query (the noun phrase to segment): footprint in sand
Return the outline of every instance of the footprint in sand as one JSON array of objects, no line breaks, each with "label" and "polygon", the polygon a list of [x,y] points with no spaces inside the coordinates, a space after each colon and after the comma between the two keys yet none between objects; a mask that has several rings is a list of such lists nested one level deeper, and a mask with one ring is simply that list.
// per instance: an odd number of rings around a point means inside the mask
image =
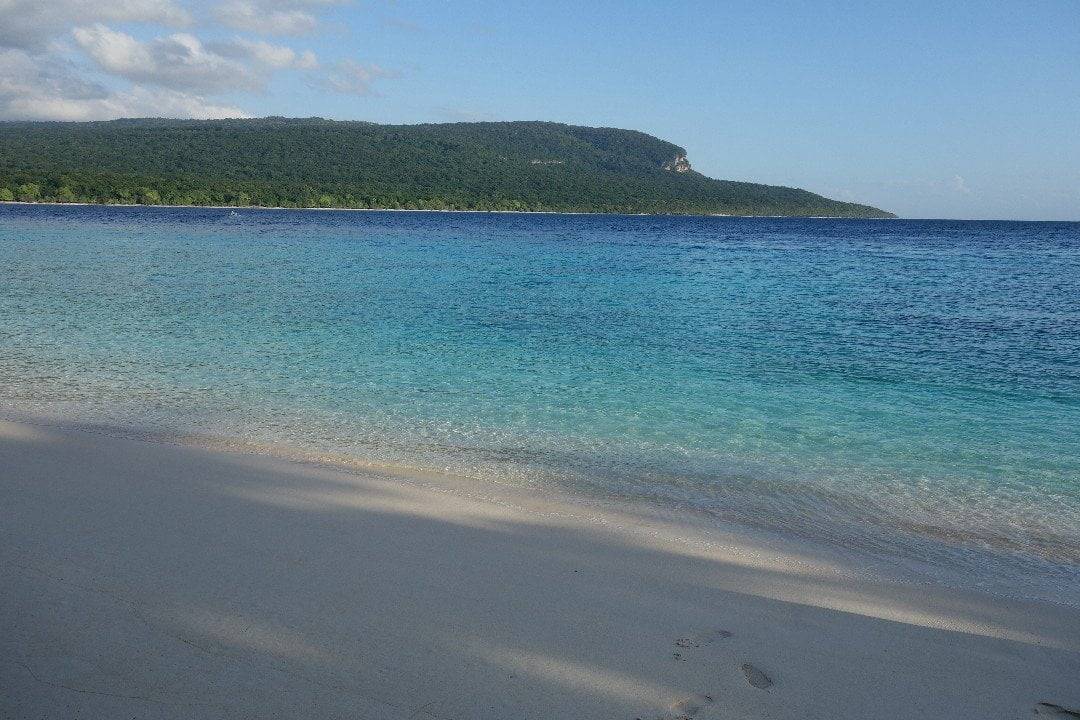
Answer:
[{"label": "footprint in sand", "polygon": [[760,669],[748,663],[744,663],[740,668],[745,676],[749,684],[754,687],[760,689],[766,689],[773,684],[771,679]]},{"label": "footprint in sand", "polygon": [[1080,710],[1073,710],[1052,703],[1040,702],[1035,705],[1034,714],[1038,716],[1044,716],[1054,718],[1080,718]]},{"label": "footprint in sand", "polygon": [[659,720],[689,720],[699,713],[706,705],[711,704],[714,700],[711,696],[703,694],[695,694],[674,702],[665,714],[660,716]]},{"label": "footprint in sand", "polygon": [[683,648],[697,648],[708,645],[718,640],[733,637],[732,633],[726,630],[719,629],[717,630],[710,630],[690,636],[675,639],[675,646]]}]

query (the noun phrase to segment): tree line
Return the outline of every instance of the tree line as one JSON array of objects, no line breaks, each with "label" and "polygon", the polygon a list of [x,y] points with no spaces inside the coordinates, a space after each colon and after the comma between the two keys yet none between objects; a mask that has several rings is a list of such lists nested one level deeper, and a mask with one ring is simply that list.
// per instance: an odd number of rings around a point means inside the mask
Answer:
[{"label": "tree line", "polygon": [[477,123],[395,126],[310,119],[269,118],[257,120],[128,120],[82,123],[0,122],[0,200],[137,204],[373,208],[443,210],[505,210],[884,217],[889,214],[870,207],[831,200],[802,189],[712,179],[693,171],[679,173],[663,169],[686,152],[681,147],[636,131],[535,122]]}]

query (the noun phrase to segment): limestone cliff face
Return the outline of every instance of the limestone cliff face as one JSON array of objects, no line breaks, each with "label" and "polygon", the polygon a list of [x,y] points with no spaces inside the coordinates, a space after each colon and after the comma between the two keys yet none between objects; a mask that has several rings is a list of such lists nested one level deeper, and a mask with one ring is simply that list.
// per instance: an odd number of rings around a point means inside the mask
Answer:
[{"label": "limestone cliff face", "polygon": [[691,170],[691,165],[686,156],[680,154],[663,165],[663,169],[667,171],[671,171],[679,173],[685,173]]}]

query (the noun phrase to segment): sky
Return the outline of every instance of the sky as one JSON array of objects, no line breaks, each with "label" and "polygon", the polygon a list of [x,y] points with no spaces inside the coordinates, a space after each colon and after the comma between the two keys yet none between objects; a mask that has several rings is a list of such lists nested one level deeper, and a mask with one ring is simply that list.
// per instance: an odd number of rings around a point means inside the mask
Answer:
[{"label": "sky", "polygon": [[1080,220],[1080,2],[1073,0],[957,2],[612,2],[581,0],[438,2],[431,0],[0,0],[0,119],[90,120],[123,117],[229,117],[279,115],[403,123],[487,120],[540,120],[637,129],[684,146],[695,169],[712,177],[797,186],[835,198],[871,204],[910,217],[1049,219]]}]

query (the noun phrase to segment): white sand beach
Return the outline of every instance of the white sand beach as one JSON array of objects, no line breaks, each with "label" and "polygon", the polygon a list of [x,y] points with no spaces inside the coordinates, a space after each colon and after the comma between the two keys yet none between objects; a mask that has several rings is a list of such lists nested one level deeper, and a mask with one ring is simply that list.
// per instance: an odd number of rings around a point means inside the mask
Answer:
[{"label": "white sand beach", "polygon": [[87,429],[0,422],[0,718],[346,718],[480,720],[711,718],[887,719],[1071,717],[1053,706],[1080,710],[1080,613],[1075,608],[896,582],[849,568],[827,553],[792,541],[766,540],[639,507],[597,509],[568,497],[445,477],[337,468],[279,458],[117,437]]}]

